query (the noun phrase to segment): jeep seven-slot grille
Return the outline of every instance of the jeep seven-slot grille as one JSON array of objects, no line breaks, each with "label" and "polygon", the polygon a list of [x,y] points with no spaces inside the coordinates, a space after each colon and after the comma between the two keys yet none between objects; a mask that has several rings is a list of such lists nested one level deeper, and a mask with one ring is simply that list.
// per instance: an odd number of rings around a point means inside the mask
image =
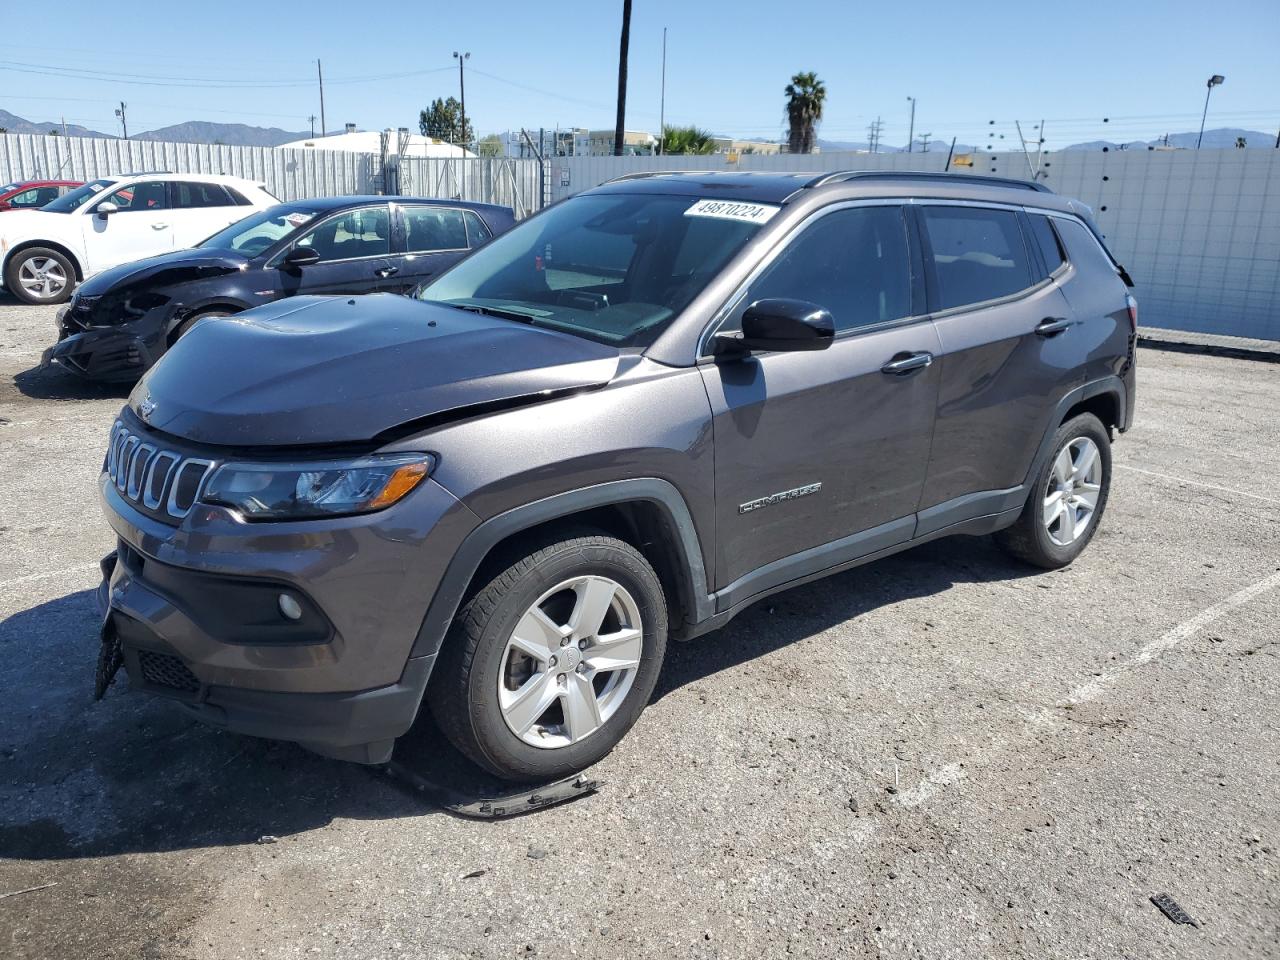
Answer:
[{"label": "jeep seven-slot grille", "polygon": [[167,449],[129,430],[120,420],[113,427],[104,469],[116,489],[123,497],[150,512],[164,514],[176,519],[182,519],[195,503],[205,480],[214,465],[209,460],[192,457]]}]

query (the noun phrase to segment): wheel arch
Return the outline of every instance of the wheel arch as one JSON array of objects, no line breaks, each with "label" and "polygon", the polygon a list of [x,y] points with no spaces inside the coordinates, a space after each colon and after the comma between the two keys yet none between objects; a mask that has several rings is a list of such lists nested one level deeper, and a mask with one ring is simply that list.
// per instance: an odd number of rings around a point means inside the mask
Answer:
[{"label": "wheel arch", "polygon": [[73,251],[63,244],[55,241],[36,239],[31,239],[17,243],[6,253],[3,261],[0,265],[0,276],[6,274],[14,256],[24,250],[34,248],[42,248],[55,251],[67,258],[75,272],[77,284],[84,280],[84,270],[79,258]]},{"label": "wheel arch", "polygon": [[557,495],[509,510],[481,523],[460,545],[431,601],[413,646],[411,658],[437,654],[459,607],[487,564],[498,563],[533,539],[544,540],[558,531],[589,526],[604,530],[640,550],[655,568],[667,596],[673,633],[680,633],[682,624],[698,622],[714,614],[699,539],[685,499],[670,482],[654,478],[639,478],[604,483]]},{"label": "wheel arch", "polygon": [[167,346],[172,346],[176,339],[176,332],[181,325],[193,317],[212,310],[225,310],[231,313],[238,313],[250,308],[247,304],[242,303],[228,297],[213,297],[208,300],[189,306],[175,312],[168,322],[164,332]]},{"label": "wheel arch", "polygon": [[1040,445],[1027,473],[1023,485],[1032,483],[1051,451],[1053,437],[1061,425],[1080,413],[1092,413],[1100,419],[1109,431],[1119,428],[1126,422],[1126,387],[1119,376],[1107,376],[1085,384],[1071,391],[1060,400],[1049,419]]}]

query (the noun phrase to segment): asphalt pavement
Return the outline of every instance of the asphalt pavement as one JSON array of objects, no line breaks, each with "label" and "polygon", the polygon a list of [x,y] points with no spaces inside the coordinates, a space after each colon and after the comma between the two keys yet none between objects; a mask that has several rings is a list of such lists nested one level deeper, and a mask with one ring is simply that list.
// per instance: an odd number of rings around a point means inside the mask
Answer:
[{"label": "asphalt pavement", "polygon": [[[197,726],[172,706],[114,687],[102,703],[92,701],[97,560],[113,546],[94,491],[108,429],[128,390],[89,386],[35,365],[53,335],[53,310],[0,300],[0,953],[11,960],[74,958],[707,957],[1066,958],[1280,958],[1280,377],[1273,363],[1141,350],[1135,428],[1116,444],[1113,493],[1098,536],[1073,568],[1049,574],[1015,565],[984,538],[951,538],[766,600],[711,637],[673,646],[652,703],[623,745],[593,770],[599,793],[517,819],[489,823],[458,819],[384,773]],[[1173,923],[1150,899],[1167,893],[1197,925]]]}]

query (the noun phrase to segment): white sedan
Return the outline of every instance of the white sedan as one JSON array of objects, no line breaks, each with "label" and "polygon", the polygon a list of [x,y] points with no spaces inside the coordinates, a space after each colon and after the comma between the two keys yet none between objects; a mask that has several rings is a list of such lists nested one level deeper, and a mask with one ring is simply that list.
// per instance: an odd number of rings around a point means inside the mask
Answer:
[{"label": "white sedan", "polygon": [[280,202],[262,184],[225,175],[149,173],[94,180],[37,210],[7,212],[0,223],[0,276],[6,289],[21,301],[34,304],[53,304],[66,300],[77,282],[90,275],[120,264],[174,250],[188,248],[244,217]]}]

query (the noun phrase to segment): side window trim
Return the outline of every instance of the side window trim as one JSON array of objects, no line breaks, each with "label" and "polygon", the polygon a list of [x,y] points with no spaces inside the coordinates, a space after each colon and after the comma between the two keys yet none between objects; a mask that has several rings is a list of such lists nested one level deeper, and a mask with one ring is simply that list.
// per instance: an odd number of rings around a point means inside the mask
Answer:
[{"label": "side window trim", "polygon": [[[365,260],[384,259],[396,255],[391,237],[393,232],[390,203],[374,203],[363,206],[347,209],[332,213],[328,216],[309,225],[307,230],[301,236],[307,236],[319,229],[330,221],[355,213],[380,208],[388,211],[389,252],[365,256],[321,261],[325,263],[350,263]],[[264,265],[263,269],[278,269],[283,259],[297,244],[297,239],[291,241],[274,255],[269,262]]]},{"label": "side window trim", "polygon": [[[940,297],[931,246],[925,246],[926,275],[929,285],[929,318],[952,316],[961,313],[976,311],[1019,300],[1032,295],[1053,281],[1044,275],[1025,288],[1003,296],[947,308],[939,308]],[[928,232],[924,220],[924,206],[966,207],[997,210],[1015,214],[1025,255],[1031,263],[1039,264],[1038,253],[1032,251],[1022,219],[1025,210],[1023,206],[980,201],[947,200],[924,198],[914,200],[911,205],[916,207],[922,244],[929,244]]]},{"label": "side window trim", "polygon": [[[699,336],[695,357],[695,363],[713,362],[716,358],[709,348],[711,338],[733,314],[750,288],[784,251],[818,220],[840,210],[863,207],[889,206],[902,208],[907,235],[908,253],[914,268],[918,240],[911,229],[910,199],[904,198],[875,198],[835,202],[814,211],[793,226],[789,232],[753,267],[751,271],[718,308]],[[914,313],[910,316],[837,331],[834,340],[840,340],[928,320],[928,313]],[[912,311],[919,309],[925,305],[916,301],[915,278],[912,277]]]},{"label": "side window trim", "polygon": [[[1065,274],[1072,265],[1066,246],[1057,230],[1053,225],[1053,220],[1048,211],[1025,207],[1020,211],[1024,219],[1022,226],[1029,245],[1035,255],[1039,265],[1041,276],[1055,280]],[[1058,266],[1050,270],[1045,262],[1039,242],[1035,242],[1034,227],[1029,218],[1036,216],[1044,217],[1054,237],[1062,260]]]}]

